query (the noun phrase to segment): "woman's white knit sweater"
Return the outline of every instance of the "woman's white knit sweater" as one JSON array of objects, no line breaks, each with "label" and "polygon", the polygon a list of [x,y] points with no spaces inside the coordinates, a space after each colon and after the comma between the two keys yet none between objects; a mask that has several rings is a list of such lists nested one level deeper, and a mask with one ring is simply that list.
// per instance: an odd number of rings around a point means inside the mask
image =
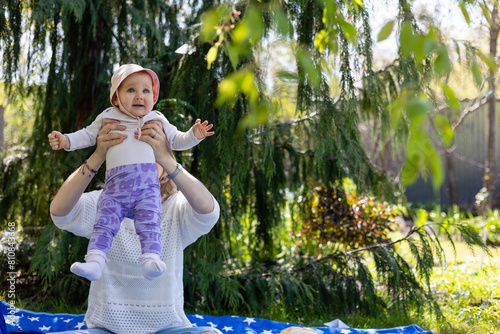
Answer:
[{"label": "woman's white knit sweater", "polygon": [[[220,207],[214,198],[214,211],[208,214],[199,214],[194,211],[182,193],[178,192],[162,203],[162,215],[161,226],[162,246],[161,259],[167,264],[167,272],[154,281],[146,280],[142,275],[140,242],[131,219],[124,219],[108,254],[109,262],[105,268],[101,279],[91,283],[85,322],[87,328],[105,328],[115,333],[153,333],[170,326],[190,326],[190,323],[183,310],[184,299],[183,290],[183,250],[201,236],[209,232],[219,218]],[[81,236],[90,237],[95,220],[97,200],[101,191],[84,193],[77,204],[67,216],[61,217],[52,216],[54,223],[60,228]]]}]

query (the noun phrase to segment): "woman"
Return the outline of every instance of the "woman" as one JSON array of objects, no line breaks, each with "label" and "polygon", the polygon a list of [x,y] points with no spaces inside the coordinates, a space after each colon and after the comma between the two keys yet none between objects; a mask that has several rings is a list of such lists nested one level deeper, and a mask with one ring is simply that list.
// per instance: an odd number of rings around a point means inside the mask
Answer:
[{"label": "woman", "polygon": [[[165,274],[153,281],[147,280],[143,277],[140,259],[140,243],[131,220],[125,219],[114,239],[108,255],[108,262],[100,279],[91,283],[85,322],[89,330],[65,332],[66,333],[159,333],[163,334],[184,333],[222,333],[214,328],[193,327],[185,315],[183,308],[183,249],[211,230],[219,218],[219,205],[205,186],[177,163],[166,143],[166,138],[159,121],[150,121],[141,128],[141,140],[149,144],[153,148],[161,181],[162,197],[163,201],[161,210],[162,248],[161,258],[166,263],[167,269]],[[74,172],[64,183],[52,202],[50,210],[54,223],[60,228],[81,236],[90,237],[95,222],[96,206],[100,191],[84,192],[94,174],[105,161],[106,153],[109,148],[124,141],[127,136],[117,131],[122,131],[126,128],[114,120],[105,120],[98,135],[96,151],[87,159],[86,164]]]}]

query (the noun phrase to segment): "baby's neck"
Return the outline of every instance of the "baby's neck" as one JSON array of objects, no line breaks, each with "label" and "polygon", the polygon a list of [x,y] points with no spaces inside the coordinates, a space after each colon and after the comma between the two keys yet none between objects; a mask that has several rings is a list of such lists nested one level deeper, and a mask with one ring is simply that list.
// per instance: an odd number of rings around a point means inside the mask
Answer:
[{"label": "baby's neck", "polygon": [[150,113],[148,112],[147,114],[138,116],[131,113],[125,110],[124,110],[121,108],[115,106],[115,108],[119,110],[123,114],[135,119],[140,119],[144,117],[146,115]]}]

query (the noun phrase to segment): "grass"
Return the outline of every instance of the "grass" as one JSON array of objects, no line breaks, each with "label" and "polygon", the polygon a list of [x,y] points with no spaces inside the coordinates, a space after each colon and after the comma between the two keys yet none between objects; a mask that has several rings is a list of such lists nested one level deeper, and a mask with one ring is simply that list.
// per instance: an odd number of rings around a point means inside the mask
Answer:
[{"label": "grass", "polygon": [[470,249],[462,242],[455,242],[456,254],[450,241],[442,241],[442,245],[446,255],[447,262],[444,268],[435,268],[431,282],[431,288],[438,301],[445,318],[441,320],[427,312],[412,310],[407,315],[394,312],[389,312],[385,315],[378,317],[365,317],[361,315],[355,315],[341,320],[353,328],[386,328],[416,324],[426,330],[441,334],[500,334],[500,248],[491,248],[491,256],[485,254],[477,247]]},{"label": "grass", "polygon": [[431,280],[431,288],[440,306],[445,319],[439,319],[428,311],[411,310],[407,313],[391,310],[376,317],[358,314],[346,317],[333,315],[328,319],[319,319],[311,315],[304,315],[304,318],[290,318],[289,315],[272,312],[268,318],[276,321],[287,322],[313,327],[321,327],[326,322],[339,318],[350,327],[359,329],[388,328],[415,324],[425,330],[440,334],[500,334],[500,248],[491,248],[491,256],[482,253],[481,249],[477,247],[469,249],[464,242],[455,241],[455,251],[450,241],[440,241],[446,255],[447,262],[444,268],[436,267]]}]

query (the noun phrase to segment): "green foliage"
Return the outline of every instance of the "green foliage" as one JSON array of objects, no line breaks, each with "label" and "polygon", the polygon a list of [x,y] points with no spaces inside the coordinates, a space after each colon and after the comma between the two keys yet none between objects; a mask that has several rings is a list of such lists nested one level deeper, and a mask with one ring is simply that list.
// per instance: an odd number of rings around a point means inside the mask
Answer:
[{"label": "green foliage", "polygon": [[462,256],[453,263],[449,264],[446,268],[438,269],[434,273],[432,282],[432,289],[453,327],[465,327],[469,329],[468,331],[464,330],[459,332],[489,333],[499,330],[498,318],[499,314],[498,294],[500,293],[498,281],[498,267],[495,263],[495,257],[490,258],[490,263],[480,266],[477,260],[471,257],[472,253],[462,250]]},{"label": "green foliage", "polygon": [[[109,103],[109,79],[116,64],[134,62],[156,70],[162,82],[158,107],[177,128],[187,130],[198,117],[214,123],[216,133],[191,151],[178,153],[177,158],[211,190],[221,205],[222,218],[213,231],[186,251],[185,280],[186,305],[194,311],[263,315],[267,311],[296,318],[303,314],[378,314],[385,307],[404,310],[407,305],[423,306],[434,301],[428,292],[428,279],[435,255],[441,256],[439,245],[424,227],[411,232],[417,238],[379,244],[375,241],[388,236],[383,224],[392,218],[386,206],[378,217],[372,197],[348,196],[344,202],[364,206],[363,211],[345,210],[337,215],[343,221],[372,223],[371,231],[359,233],[358,244],[366,248],[323,254],[318,261],[292,247],[286,250],[279,237],[290,227],[284,214],[288,194],[308,193],[312,188],[311,178],[318,184],[332,184],[350,176],[360,192],[393,198],[398,185],[371,164],[359,132],[360,119],[371,120],[382,129],[381,140],[392,138],[406,148],[408,161],[402,172],[405,185],[422,173],[430,173],[436,186],[443,180],[440,160],[429,139],[420,127],[432,107],[427,89],[434,81],[440,82],[450,71],[450,59],[435,30],[420,31],[405,0],[393,25],[399,28],[400,56],[391,68],[375,73],[373,66],[373,43],[369,12],[360,1],[222,2],[193,0],[187,13],[183,1],[58,1],[44,0],[28,2],[9,0],[0,15],[0,41],[4,56],[3,79],[10,95],[27,88],[33,97],[34,126],[30,140],[22,151],[9,150],[0,165],[0,227],[14,221],[32,241],[21,273],[33,279],[41,292],[57,300],[66,292],[74,304],[84,305],[86,285],[66,271],[71,262],[82,257],[85,241],[58,230],[50,223],[49,202],[65,178],[83,162],[92,149],[73,152],[51,152],[46,137],[54,129],[69,133],[90,123]],[[258,51],[273,36],[279,36],[280,42],[294,58],[279,78],[293,94],[280,97],[291,110],[286,110],[270,97],[266,70]],[[396,243],[410,243],[415,267],[397,251]],[[467,234],[467,242],[478,243],[476,231],[465,226],[456,231]],[[338,87],[329,87],[325,72],[338,73]],[[234,258],[245,232],[244,259]],[[440,119],[443,138],[450,138],[449,126]],[[28,39],[29,50],[20,50],[23,35]],[[453,92],[445,89],[449,103],[454,105]],[[183,45],[190,46],[185,54],[174,53]],[[381,37],[388,36],[394,28],[387,26]],[[89,188],[103,179],[103,170]],[[297,116],[295,120],[283,119],[284,114]],[[371,257],[375,265],[373,271],[366,259]],[[38,73],[37,81],[24,73]],[[355,78],[362,78],[362,88],[355,84]],[[27,54],[27,63],[20,61],[22,54]]]},{"label": "green foliage", "polygon": [[[228,260],[221,272],[223,278],[215,279],[216,272],[193,270],[189,272],[189,287],[188,292],[189,307],[193,308],[199,307],[208,309],[219,314],[235,313],[262,316],[271,310],[280,310],[290,318],[298,318],[302,316],[335,314],[345,316],[356,313],[369,314],[380,314],[380,312],[391,312],[404,313],[411,309],[418,309],[423,311],[424,305],[430,305],[428,310],[434,312],[435,316],[442,317],[440,305],[433,295],[431,279],[434,267],[445,264],[443,247],[432,228],[434,223],[417,224],[406,236],[398,240],[374,244],[365,247],[330,253],[323,248],[321,256],[307,257],[299,247],[287,257],[279,258],[274,262],[259,262],[252,265],[244,264],[241,257]],[[480,237],[473,229],[462,221],[457,228],[458,234],[469,246],[474,244],[484,247]],[[193,298],[198,294],[206,298]],[[205,283],[195,286],[197,281]]]}]

